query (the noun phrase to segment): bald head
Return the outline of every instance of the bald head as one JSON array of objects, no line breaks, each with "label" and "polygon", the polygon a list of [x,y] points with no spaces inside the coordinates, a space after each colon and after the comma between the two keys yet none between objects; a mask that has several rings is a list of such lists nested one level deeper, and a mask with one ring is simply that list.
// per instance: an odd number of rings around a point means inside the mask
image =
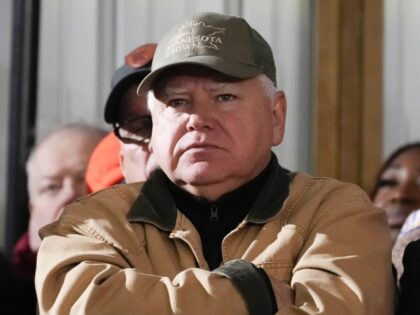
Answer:
[{"label": "bald head", "polygon": [[56,169],[55,165],[63,163],[66,164],[75,159],[81,162],[78,168],[86,169],[86,162],[95,147],[106,134],[103,130],[83,124],[69,124],[54,130],[41,140],[31,152],[26,164],[26,168],[28,179],[28,187],[30,195],[33,193],[33,181],[36,179],[40,169],[52,167],[51,173]]},{"label": "bald head", "polygon": [[29,205],[31,211],[29,228],[31,248],[35,251],[38,249],[40,242],[38,232],[41,227],[56,220],[61,213],[64,206],[75,199],[87,193],[85,181],[85,174],[88,161],[94,149],[106,133],[99,129],[80,124],[71,124],[55,130],[46,136],[35,148],[30,155],[26,167],[28,179]]}]

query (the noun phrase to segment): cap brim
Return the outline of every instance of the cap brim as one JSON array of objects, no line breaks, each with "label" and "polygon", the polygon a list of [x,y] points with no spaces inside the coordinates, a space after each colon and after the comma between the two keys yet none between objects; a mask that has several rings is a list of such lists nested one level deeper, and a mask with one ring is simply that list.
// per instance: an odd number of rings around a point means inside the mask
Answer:
[{"label": "cap brim", "polygon": [[120,80],[112,89],[105,104],[104,114],[104,118],[106,122],[111,124],[116,122],[117,118],[117,112],[122,98],[124,93],[130,85],[134,85],[140,81],[145,77],[146,73],[148,74],[151,70],[148,68],[142,68],[136,70],[129,74],[125,77]]},{"label": "cap brim", "polygon": [[158,77],[167,70],[176,67],[187,65],[194,65],[206,67],[217,71],[234,78],[244,79],[253,77],[263,72],[256,67],[235,61],[232,62],[217,56],[193,56],[191,57],[187,57],[176,62],[165,65],[153,70],[142,80],[137,89],[137,95],[146,95],[148,91],[152,89],[153,85]]}]

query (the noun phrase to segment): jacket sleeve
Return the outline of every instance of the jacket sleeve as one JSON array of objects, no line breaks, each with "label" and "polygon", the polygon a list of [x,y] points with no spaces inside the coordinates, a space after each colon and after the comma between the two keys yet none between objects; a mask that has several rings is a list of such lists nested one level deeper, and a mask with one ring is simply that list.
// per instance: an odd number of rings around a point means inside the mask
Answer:
[{"label": "jacket sleeve", "polygon": [[393,314],[393,281],[391,263],[391,241],[384,211],[374,207],[362,191],[352,185],[346,185],[343,189],[339,189],[330,194],[318,205],[319,210],[307,218],[297,218],[295,222],[300,223],[307,219],[309,224],[301,224],[307,228],[299,230],[301,236],[302,244],[292,272],[291,285],[294,292],[294,305],[285,307],[280,310],[279,314],[320,314],[389,315]]},{"label": "jacket sleeve", "polygon": [[[142,255],[142,253],[123,253],[105,240],[93,236],[94,232],[80,222],[73,222],[68,215],[59,221],[42,229],[44,238],[38,256],[36,278],[36,284],[40,314],[122,314],[126,315],[135,314],[139,315],[144,314],[272,314],[270,295],[261,295],[264,290],[268,292],[266,284],[252,264],[241,260],[231,262],[221,269],[212,272],[197,268],[186,269],[172,277],[167,277],[142,271],[142,268],[133,268],[126,257],[133,254]],[[253,287],[259,290],[261,299],[245,300],[246,296],[244,288]],[[146,265],[145,270],[149,269]]]}]

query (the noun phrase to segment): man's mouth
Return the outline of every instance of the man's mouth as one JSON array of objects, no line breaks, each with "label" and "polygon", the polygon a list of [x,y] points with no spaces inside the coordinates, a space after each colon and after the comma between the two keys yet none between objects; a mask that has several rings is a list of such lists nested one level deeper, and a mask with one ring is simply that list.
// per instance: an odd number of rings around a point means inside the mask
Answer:
[{"label": "man's mouth", "polygon": [[198,150],[201,151],[207,150],[218,149],[218,147],[212,144],[208,143],[194,143],[187,146],[186,147],[184,151]]}]

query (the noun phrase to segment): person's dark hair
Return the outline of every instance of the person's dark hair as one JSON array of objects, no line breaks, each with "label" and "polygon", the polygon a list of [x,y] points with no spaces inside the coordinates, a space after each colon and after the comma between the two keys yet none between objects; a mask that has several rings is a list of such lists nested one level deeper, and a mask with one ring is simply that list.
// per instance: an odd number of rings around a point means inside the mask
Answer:
[{"label": "person's dark hair", "polygon": [[415,141],[417,142],[411,142],[404,145],[396,149],[385,161],[376,176],[375,180],[375,184],[370,196],[372,200],[374,199],[380,187],[379,184],[382,176],[384,172],[393,162],[397,157],[403,153],[412,149],[420,149],[420,141]]}]

